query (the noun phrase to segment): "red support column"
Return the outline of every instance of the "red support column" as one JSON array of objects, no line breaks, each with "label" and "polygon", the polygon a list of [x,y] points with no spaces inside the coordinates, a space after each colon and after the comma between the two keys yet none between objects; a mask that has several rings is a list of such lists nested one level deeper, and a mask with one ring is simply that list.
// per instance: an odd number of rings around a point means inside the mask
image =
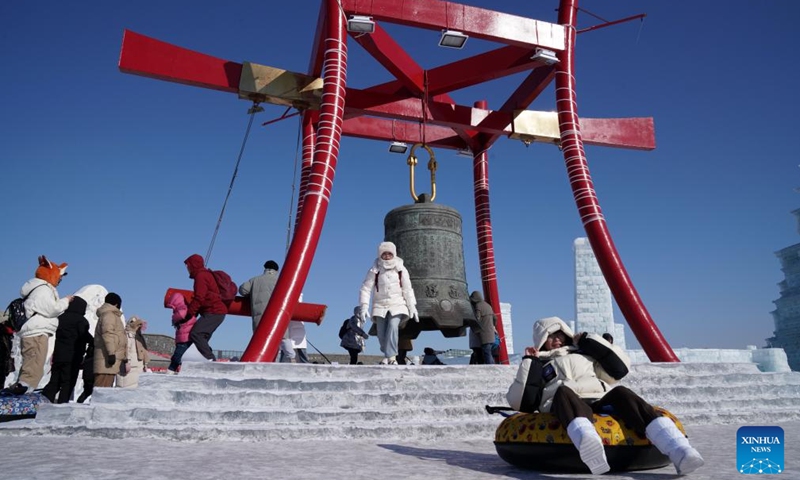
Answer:
[{"label": "red support column", "polygon": [[581,220],[602,272],[626,320],[651,361],[658,362],[679,362],[677,357],[655,324],[637,292],[619,256],[609,232],[593,186],[584,149],[577,110],[576,83],[574,72],[574,51],[576,36],[577,0],[561,0],[559,10],[559,23],[566,27],[566,49],[558,54],[559,60],[556,75],[556,97],[562,148],[571,186]]},{"label": "red support column", "polygon": [[299,223],[287,254],[286,263],[279,276],[275,289],[259,325],[242,357],[242,361],[251,362],[273,361],[277,354],[282,338],[290,320],[307,277],[325,219],[337,162],[341,136],[345,98],[347,54],[346,43],[345,20],[336,0],[325,0],[327,4],[327,34],[322,47],[324,58],[322,69],[323,88],[314,158]]},{"label": "red support column", "polygon": [[302,121],[302,162],[300,183],[297,203],[296,218],[294,229],[296,233],[298,227],[308,186],[313,161],[314,149],[316,138],[315,124],[317,120],[317,111],[307,110],[303,112]]},{"label": "red support column", "polygon": [[[508,352],[504,333],[498,288],[493,243],[489,194],[488,165],[488,145],[484,142],[480,142],[478,146],[481,150],[477,153],[473,152],[473,168],[475,209],[479,257],[482,283],[485,300],[491,305],[497,318],[497,331],[500,338],[499,360],[500,364],[509,364]],[[478,101],[473,105],[477,108],[487,109],[487,101]]]}]

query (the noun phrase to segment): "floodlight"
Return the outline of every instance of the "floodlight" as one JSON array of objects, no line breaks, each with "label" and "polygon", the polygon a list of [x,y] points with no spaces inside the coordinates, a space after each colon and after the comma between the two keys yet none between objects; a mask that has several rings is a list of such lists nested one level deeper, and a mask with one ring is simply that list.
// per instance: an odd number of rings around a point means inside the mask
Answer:
[{"label": "floodlight", "polygon": [[451,48],[459,49],[463,48],[469,36],[461,32],[452,30],[443,30],[439,43],[439,46]]},{"label": "floodlight", "polygon": [[408,146],[405,142],[392,141],[389,147],[389,152],[403,154],[407,152]]},{"label": "floodlight", "polygon": [[356,15],[352,15],[347,22],[347,32],[366,34],[364,33],[374,33],[375,29],[375,24],[371,17],[367,16]]},{"label": "floodlight", "polygon": [[474,156],[471,150],[469,149],[458,149],[456,152],[457,155],[463,157],[474,158]]},{"label": "floodlight", "polygon": [[552,65],[560,62],[555,52],[551,50],[540,48],[536,48],[534,55],[530,58],[533,60],[537,60],[541,61],[547,65]]}]

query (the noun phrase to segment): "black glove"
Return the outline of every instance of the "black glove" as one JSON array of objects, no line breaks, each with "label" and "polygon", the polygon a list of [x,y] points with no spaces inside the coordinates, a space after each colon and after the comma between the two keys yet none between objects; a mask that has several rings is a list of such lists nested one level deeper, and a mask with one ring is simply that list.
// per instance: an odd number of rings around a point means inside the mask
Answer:
[{"label": "black glove", "polygon": [[183,320],[183,322],[185,322],[189,321],[192,317],[192,316],[194,316],[187,312]]},{"label": "black glove", "polygon": [[113,354],[112,354],[108,356],[108,362],[107,362],[109,367],[114,365],[116,362],[116,356]]}]

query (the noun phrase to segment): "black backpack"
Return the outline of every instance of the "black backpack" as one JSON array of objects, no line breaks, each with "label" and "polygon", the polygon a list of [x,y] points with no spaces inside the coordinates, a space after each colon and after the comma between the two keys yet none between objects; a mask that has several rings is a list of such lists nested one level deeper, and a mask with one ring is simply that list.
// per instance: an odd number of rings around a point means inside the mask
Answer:
[{"label": "black backpack", "polygon": [[35,289],[45,284],[41,284],[32,289],[26,296],[14,299],[8,306],[6,310],[6,314],[8,317],[8,323],[14,332],[19,332],[28,319],[24,306],[25,301]]},{"label": "black backpack", "polygon": [[552,363],[545,363],[538,358],[532,357],[524,357],[531,358],[531,363],[529,369],[523,394],[520,405],[519,411],[525,413],[533,413],[538,411],[542,398],[544,387],[557,376],[554,367]]},{"label": "black backpack", "polygon": [[340,328],[339,333],[339,338],[342,340],[348,329],[349,319],[346,319]]}]

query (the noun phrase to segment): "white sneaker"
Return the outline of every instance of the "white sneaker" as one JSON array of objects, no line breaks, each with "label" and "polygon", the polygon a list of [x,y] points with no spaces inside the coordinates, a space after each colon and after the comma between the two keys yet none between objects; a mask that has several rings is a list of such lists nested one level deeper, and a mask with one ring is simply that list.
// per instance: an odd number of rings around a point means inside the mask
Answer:
[{"label": "white sneaker", "polygon": [[390,360],[388,364],[391,365],[398,365],[398,362],[395,360]]},{"label": "white sneaker", "polygon": [[167,375],[178,375],[178,373],[177,371],[169,370],[169,368],[166,372]]},{"label": "white sneaker", "polygon": [[387,365],[389,364],[389,360],[388,358],[384,358],[378,363],[381,365]]}]

